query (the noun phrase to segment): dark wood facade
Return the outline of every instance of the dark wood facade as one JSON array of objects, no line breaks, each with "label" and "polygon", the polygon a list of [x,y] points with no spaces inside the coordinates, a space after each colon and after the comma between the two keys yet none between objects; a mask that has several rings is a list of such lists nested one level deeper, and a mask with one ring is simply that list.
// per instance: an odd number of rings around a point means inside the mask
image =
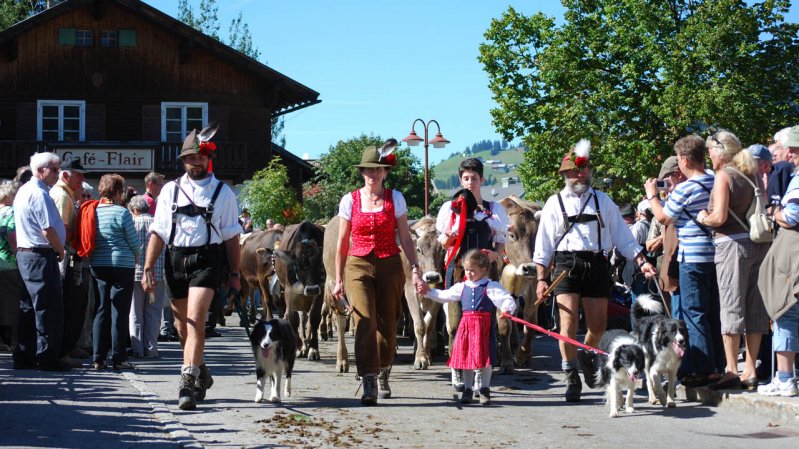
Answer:
[{"label": "dark wood facade", "polygon": [[[138,0],[69,0],[0,32],[0,178],[12,176],[17,166],[24,165],[32,152],[77,147],[84,149],[142,148],[152,152],[153,168],[171,178],[181,172],[176,160],[180,144],[165,138],[164,105],[201,105],[209,121],[219,121],[220,129],[214,140],[219,147],[215,170],[219,176],[235,183],[250,177],[254,171],[266,166],[272,155],[270,120],[280,114],[318,103],[318,93],[204,35]],[[82,101],[83,140],[66,142],[43,138],[41,101]],[[311,166],[298,159],[283,159],[294,179],[308,179]],[[127,33],[125,45],[100,46],[100,38],[110,32]],[[80,33],[92,32],[92,45],[83,47],[70,42],[66,37],[76,30]],[[120,166],[120,174],[126,175],[124,167]]]}]

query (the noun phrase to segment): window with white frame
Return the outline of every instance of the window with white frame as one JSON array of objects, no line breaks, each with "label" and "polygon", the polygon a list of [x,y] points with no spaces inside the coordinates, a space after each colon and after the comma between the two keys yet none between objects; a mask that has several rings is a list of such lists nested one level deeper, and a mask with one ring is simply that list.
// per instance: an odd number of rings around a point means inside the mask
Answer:
[{"label": "window with white frame", "polygon": [[37,139],[44,141],[81,141],[85,140],[85,101],[69,100],[39,100],[37,103]]},{"label": "window with white frame", "polygon": [[200,130],[208,121],[208,103],[192,103],[162,102],[161,107],[162,128],[161,139],[165,142],[182,142],[187,134],[193,129]]}]

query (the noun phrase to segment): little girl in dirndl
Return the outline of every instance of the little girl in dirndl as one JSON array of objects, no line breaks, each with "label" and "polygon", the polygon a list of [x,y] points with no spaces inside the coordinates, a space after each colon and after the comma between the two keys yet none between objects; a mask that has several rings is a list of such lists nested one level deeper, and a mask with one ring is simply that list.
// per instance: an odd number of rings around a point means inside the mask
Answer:
[{"label": "little girl in dirndl", "polygon": [[492,366],[497,359],[496,350],[496,328],[493,318],[497,308],[512,315],[517,307],[513,298],[498,282],[490,280],[487,276],[490,265],[488,257],[481,250],[471,250],[464,255],[462,262],[466,280],[458,283],[445,290],[431,289],[423,293],[432,300],[442,303],[460,301],[462,306],[463,314],[450,352],[449,367],[463,370],[465,388],[461,397],[461,403],[471,403],[473,396],[474,370],[479,370],[482,378],[482,384],[479,391],[481,404],[486,405],[490,403],[490,382]]}]

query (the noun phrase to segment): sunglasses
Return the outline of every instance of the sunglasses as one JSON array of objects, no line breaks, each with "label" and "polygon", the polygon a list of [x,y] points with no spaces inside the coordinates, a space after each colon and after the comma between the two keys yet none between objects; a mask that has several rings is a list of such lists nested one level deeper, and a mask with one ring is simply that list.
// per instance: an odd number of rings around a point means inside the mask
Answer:
[{"label": "sunglasses", "polygon": [[718,139],[716,136],[717,133],[715,133],[710,136],[710,139],[723,149],[726,149],[725,145],[719,140]]}]

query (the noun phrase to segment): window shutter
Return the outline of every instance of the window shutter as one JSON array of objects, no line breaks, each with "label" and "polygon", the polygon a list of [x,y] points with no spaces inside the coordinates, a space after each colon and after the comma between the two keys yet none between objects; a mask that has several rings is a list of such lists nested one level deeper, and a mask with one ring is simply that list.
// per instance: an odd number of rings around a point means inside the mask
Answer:
[{"label": "window shutter", "polygon": [[136,47],[136,31],[131,29],[126,30],[119,30],[119,47]]},{"label": "window shutter", "polygon": [[58,33],[58,41],[59,45],[73,46],[76,45],[76,29],[72,28],[59,28]]}]

